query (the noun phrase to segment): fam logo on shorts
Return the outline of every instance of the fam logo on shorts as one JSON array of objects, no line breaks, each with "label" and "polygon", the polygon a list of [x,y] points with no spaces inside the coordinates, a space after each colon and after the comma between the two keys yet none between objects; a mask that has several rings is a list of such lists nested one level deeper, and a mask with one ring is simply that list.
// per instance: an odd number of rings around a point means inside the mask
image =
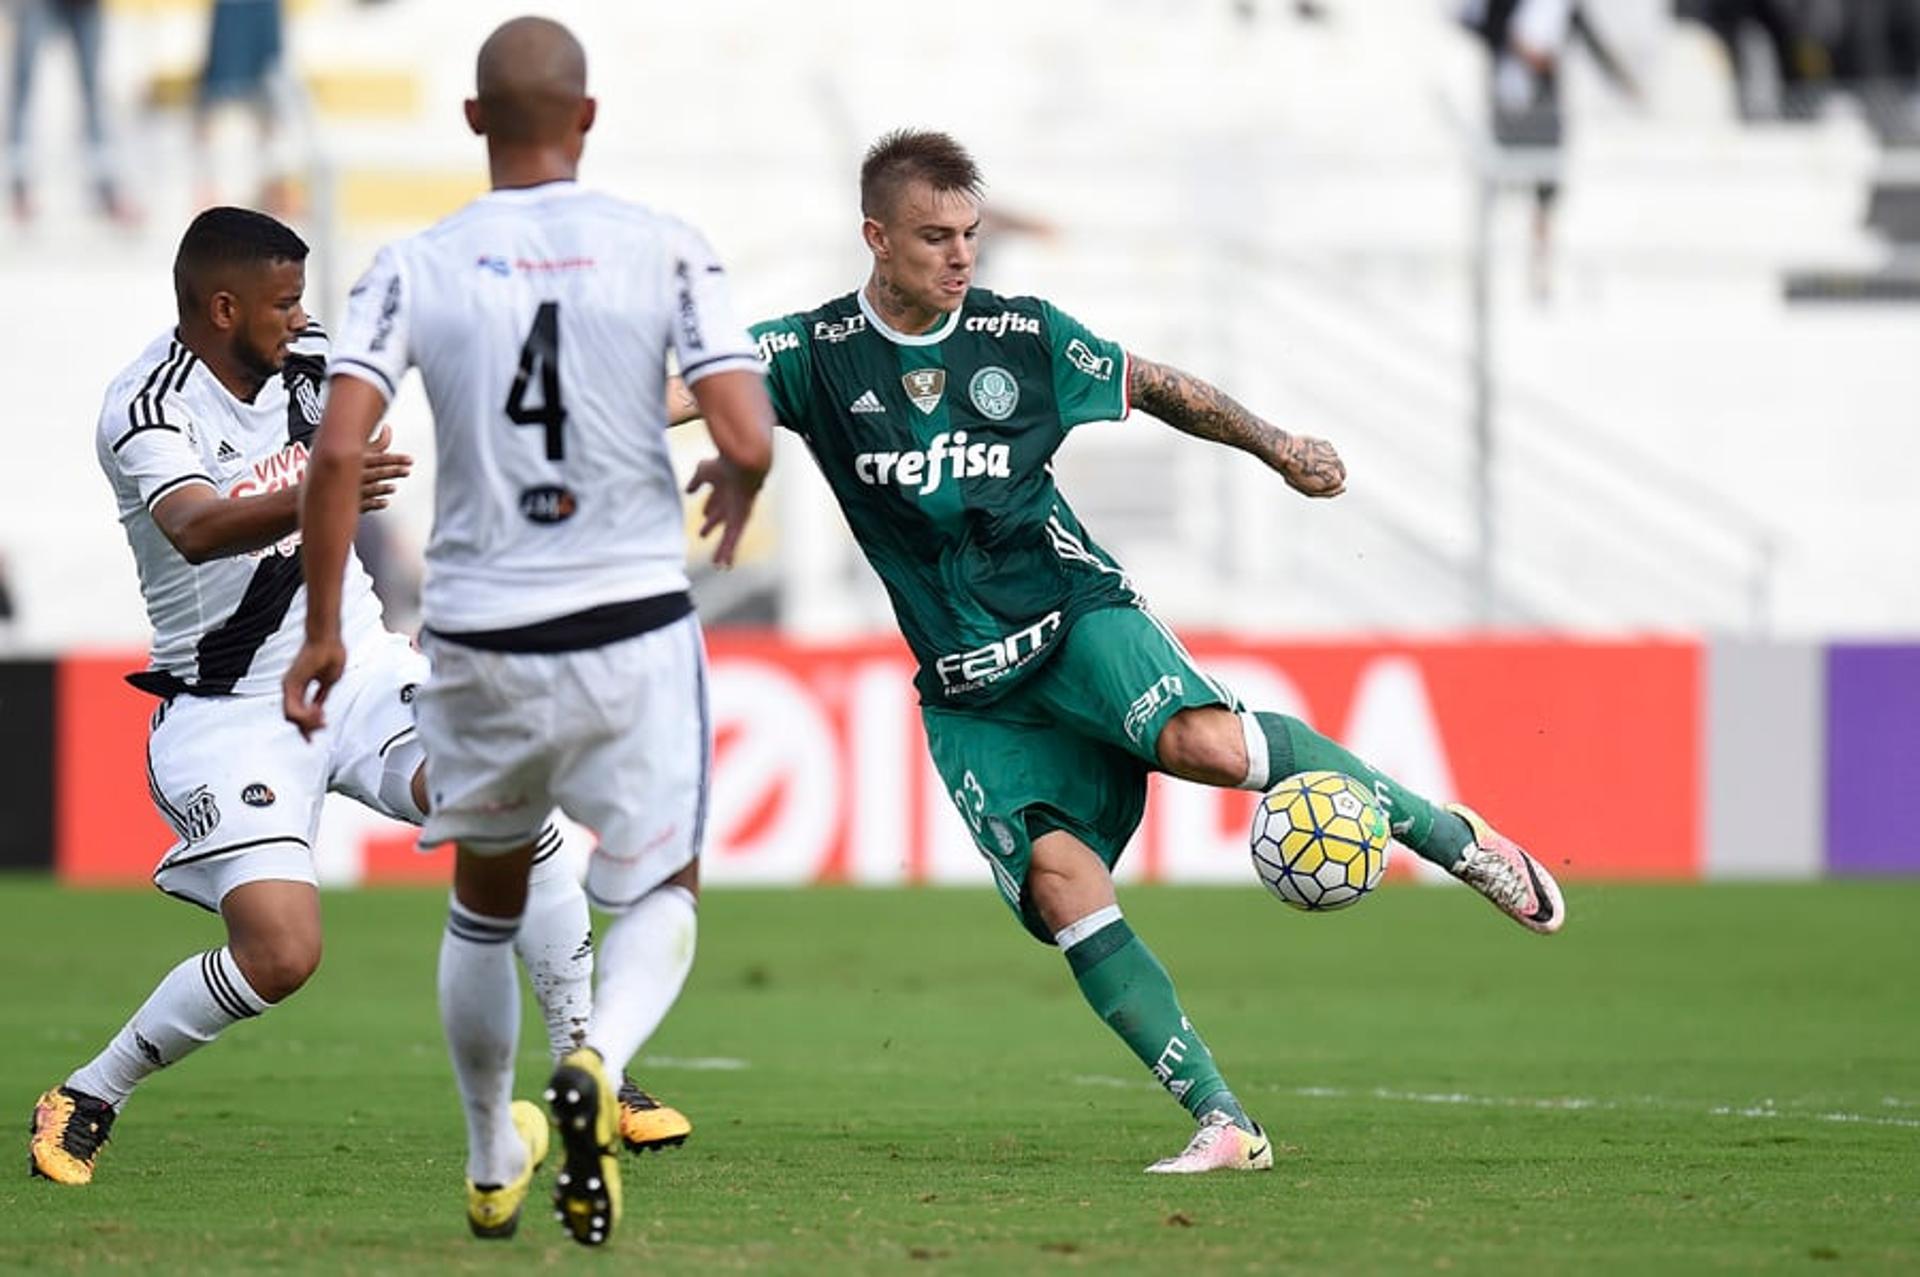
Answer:
[{"label": "fam logo on shorts", "polygon": [[1000,854],[1004,856],[1012,856],[1017,848],[1018,842],[1011,828],[999,816],[990,816],[985,820],[986,829],[992,836]]},{"label": "fam logo on shorts", "polygon": [[200,786],[187,795],[181,816],[181,831],[188,842],[197,843],[210,836],[220,822],[221,816],[215,799],[206,786]]},{"label": "fam logo on shorts", "polygon": [[1016,408],[1019,396],[1018,383],[1009,371],[998,366],[989,365],[976,372],[969,382],[969,396],[976,409],[987,418],[997,421],[1008,419]]},{"label": "fam logo on shorts", "polygon": [[1129,740],[1140,743],[1146,728],[1152,718],[1162,707],[1184,695],[1184,681],[1179,675],[1164,675],[1131,703],[1123,725]]},{"label": "fam logo on shorts", "polygon": [[242,790],[241,799],[247,805],[257,808],[264,808],[272,805],[277,800],[274,791],[264,783],[255,782],[248,785]]}]

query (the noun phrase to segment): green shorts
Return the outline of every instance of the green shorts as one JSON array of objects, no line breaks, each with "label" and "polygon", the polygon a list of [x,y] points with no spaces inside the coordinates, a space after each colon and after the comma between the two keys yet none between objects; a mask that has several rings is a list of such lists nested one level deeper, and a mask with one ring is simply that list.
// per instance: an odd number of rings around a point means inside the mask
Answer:
[{"label": "green shorts", "polygon": [[1046,664],[1003,698],[981,708],[921,707],[933,762],[993,871],[1001,896],[1034,936],[1051,945],[1052,933],[1036,914],[1026,890],[1033,838],[1058,829],[1076,836],[1112,867],[1118,860],[1144,814],[1147,773],[1158,769],[1156,743],[1168,719],[1183,709],[1210,706],[1240,707],[1230,692],[1199,670],[1183,647],[1159,621],[1142,609],[1115,606],[1079,617]]}]

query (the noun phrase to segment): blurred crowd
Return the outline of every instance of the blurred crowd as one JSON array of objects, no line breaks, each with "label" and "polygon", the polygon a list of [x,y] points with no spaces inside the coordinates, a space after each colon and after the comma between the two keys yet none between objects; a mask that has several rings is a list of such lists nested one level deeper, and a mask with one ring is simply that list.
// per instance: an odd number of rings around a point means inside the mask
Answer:
[{"label": "blurred crowd", "polygon": [[[12,28],[6,119],[6,168],[10,211],[16,223],[29,223],[37,216],[39,175],[32,118],[35,84],[46,49],[59,40],[70,46],[79,89],[86,177],[93,207],[108,220],[125,225],[138,224],[143,212],[127,195],[116,154],[101,79],[102,44],[106,34],[102,0],[0,0]],[[298,99],[294,78],[285,71],[282,0],[209,0],[206,52],[198,73],[193,103],[197,198],[205,206],[222,198],[213,177],[208,141],[216,114],[229,107],[245,113],[256,126],[262,164],[258,188],[241,197],[281,216],[295,211],[285,154],[275,143]]]},{"label": "blurred crowd", "polygon": [[1920,0],[1677,0],[1678,17],[1706,25],[1724,46],[1732,73],[1736,107],[1745,118],[1794,117],[1816,113],[1827,93],[1840,89],[1861,95],[1876,126],[1894,141],[1912,140],[1913,97],[1920,88]]}]

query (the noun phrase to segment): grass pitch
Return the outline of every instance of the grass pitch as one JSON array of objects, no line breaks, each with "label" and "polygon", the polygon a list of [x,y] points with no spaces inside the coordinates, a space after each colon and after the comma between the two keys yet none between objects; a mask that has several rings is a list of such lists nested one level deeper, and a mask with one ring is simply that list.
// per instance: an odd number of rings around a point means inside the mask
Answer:
[{"label": "grass pitch", "polygon": [[[627,1220],[613,1246],[590,1253],[563,1239],[544,1211],[546,1175],[517,1240],[483,1244],[467,1237],[462,1212],[463,1129],[432,1003],[442,892],[364,892],[327,897],[327,962],[300,996],[149,1082],[121,1119],[92,1188],[66,1191],[25,1177],[25,1128],[34,1096],[96,1050],[173,962],[220,941],[213,919],[151,893],[70,893],[33,880],[1,879],[1,1100],[17,1120],[15,1173],[0,1182],[0,1267],[33,1271],[338,1272],[526,1270],[1011,1272],[1910,1272],[1920,1269],[1920,885],[1572,887],[1570,930],[1550,940],[1527,935],[1460,890],[1395,887],[1344,915],[1298,916],[1256,890],[1132,889],[1122,903],[1168,967],[1235,1087],[1279,1142],[1276,1171],[1168,1182],[1140,1168],[1180,1147],[1189,1123],[1084,1006],[1058,957],[1027,940],[989,891],[712,892],[703,903],[700,957],[686,995],[639,1063],[642,1082],[690,1113],[697,1131],[684,1150],[627,1161]],[[535,1094],[546,1064],[530,1017],[519,1091]]]}]

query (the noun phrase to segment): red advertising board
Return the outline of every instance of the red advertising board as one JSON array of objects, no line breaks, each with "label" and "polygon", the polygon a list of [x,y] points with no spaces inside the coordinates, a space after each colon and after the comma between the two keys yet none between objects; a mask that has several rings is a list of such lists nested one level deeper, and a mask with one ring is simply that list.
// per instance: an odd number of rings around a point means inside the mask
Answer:
[{"label": "red advertising board", "polygon": [[[1701,831],[1700,649],[1696,645],[1529,640],[1275,644],[1199,636],[1189,643],[1196,657],[1253,707],[1297,714],[1406,784],[1435,798],[1468,800],[1569,878],[1692,877],[1699,871]],[[984,871],[925,756],[908,659],[893,639],[811,646],[774,637],[713,637],[711,691],[717,745],[706,877],[711,883],[985,882]],[[120,681],[137,656],[69,658],[58,679],[58,868],[64,880],[79,882],[143,880],[171,839],[145,797],[144,734],[152,702]],[[1123,864],[1124,877],[1168,881],[1249,881],[1244,840],[1251,796],[1157,780],[1148,815]],[[447,857],[412,853],[406,831],[360,818],[330,819],[319,852],[328,881],[442,878]]]}]

